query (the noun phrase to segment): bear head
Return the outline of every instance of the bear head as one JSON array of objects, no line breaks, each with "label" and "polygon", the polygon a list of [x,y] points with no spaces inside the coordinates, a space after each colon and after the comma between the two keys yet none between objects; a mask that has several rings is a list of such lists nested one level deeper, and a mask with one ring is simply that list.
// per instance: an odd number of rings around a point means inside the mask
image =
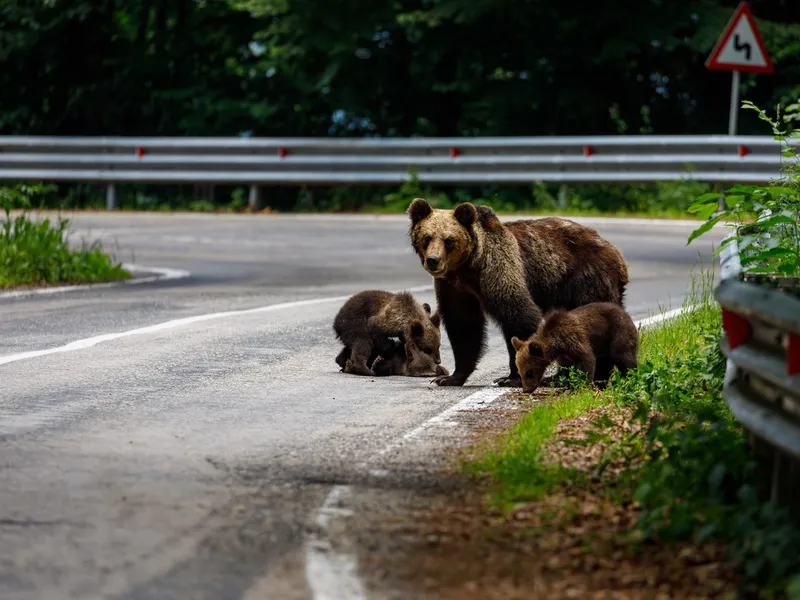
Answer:
[{"label": "bear head", "polygon": [[[441,363],[440,351],[441,339],[441,330],[440,332],[441,318],[438,311],[427,319],[427,324],[417,319],[412,320],[408,325],[403,337],[414,344],[416,350],[429,356],[437,366]],[[426,312],[429,312],[429,306]]]},{"label": "bear head", "polygon": [[468,260],[475,247],[475,238],[473,228],[478,218],[478,212],[475,206],[468,202],[460,203],[454,210],[434,209],[422,198],[416,198],[411,203],[407,211],[411,219],[410,235],[412,246],[419,257],[424,268],[435,278],[443,278]]},{"label": "bear head", "polygon": [[547,357],[548,353],[546,348],[535,336],[528,340],[522,340],[517,337],[512,337],[511,342],[515,350],[515,362],[522,381],[523,393],[531,393],[537,389],[541,382],[547,368],[552,361]]},{"label": "bear head", "polygon": [[414,377],[425,377],[446,376],[450,373],[440,364],[440,360],[432,358],[430,354],[421,350],[411,339],[405,343],[405,362],[404,375]]}]

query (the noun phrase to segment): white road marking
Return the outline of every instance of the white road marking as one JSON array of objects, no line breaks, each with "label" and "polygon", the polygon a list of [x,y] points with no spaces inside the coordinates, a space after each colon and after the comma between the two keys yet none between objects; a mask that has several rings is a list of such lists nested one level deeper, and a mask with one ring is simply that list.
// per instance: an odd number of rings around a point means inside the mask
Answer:
[{"label": "white road marking", "polygon": [[[115,333],[103,334],[74,341],[63,346],[0,356],[0,365],[11,363],[16,361],[59,353],[81,350],[92,347],[101,343],[133,336],[156,333],[186,325],[229,317],[277,311],[281,310],[334,302],[342,302],[350,298],[352,294],[343,296],[320,298],[287,302],[246,309],[204,314],[172,320],[148,326]],[[407,288],[403,289],[413,293],[433,290],[433,285]]]},{"label": "white road marking", "polygon": [[[357,570],[357,555],[336,550],[332,547],[329,536],[331,518],[339,514],[351,516],[352,512],[343,505],[346,499],[353,491],[350,485],[337,485],[332,488],[322,506],[317,513],[316,521],[320,531],[306,543],[306,577],[312,592],[312,600],[362,600],[366,598]],[[457,413],[480,410],[507,393],[513,388],[490,387],[479,390],[427,420],[388,445],[359,467],[367,469],[373,476],[383,477],[390,473],[384,469],[369,469],[368,465],[374,459],[396,450],[403,444],[414,440],[429,429],[437,427],[453,427],[459,424],[453,419]],[[636,328],[645,328],[693,310],[683,307],[635,321]]]},{"label": "white road marking", "polygon": [[185,270],[159,267],[150,267],[132,264],[122,264],[123,268],[130,271],[147,272],[154,273],[155,275],[110,282],[59,286],[0,292],[0,299],[25,297],[37,295],[48,295],[68,292],[89,290],[155,282],[181,279],[191,276],[190,272]]},{"label": "white road marking", "polygon": [[306,577],[311,589],[312,597],[316,600],[366,600],[366,595],[358,575],[357,559],[354,555],[334,551],[330,541],[330,527],[332,519],[339,515],[351,515],[352,511],[340,507],[351,493],[351,485],[337,485],[332,488],[322,506],[318,511],[315,522],[318,529],[306,545]]}]

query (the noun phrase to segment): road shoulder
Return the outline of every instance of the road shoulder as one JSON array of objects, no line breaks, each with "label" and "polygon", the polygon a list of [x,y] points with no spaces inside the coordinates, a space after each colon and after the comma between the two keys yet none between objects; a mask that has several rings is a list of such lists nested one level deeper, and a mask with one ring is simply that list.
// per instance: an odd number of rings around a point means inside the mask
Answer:
[{"label": "road shoulder", "polygon": [[[602,478],[556,486],[540,499],[516,504],[507,511],[488,503],[491,482],[466,475],[460,464],[479,454],[541,402],[559,401],[540,397],[536,404],[519,395],[503,397],[477,419],[463,423],[464,443],[460,448],[447,444],[427,453],[430,466],[425,473],[395,471],[391,485],[374,484],[361,489],[351,506],[353,513],[346,534],[357,550],[362,581],[370,600],[423,599],[601,598],[630,599],[661,598],[719,598],[732,590],[730,573],[723,568],[721,546],[640,547],[625,537],[638,515],[632,506],[616,504],[604,498],[603,488],[614,483],[614,469]],[[573,446],[563,442],[584,435],[592,422],[604,414],[618,418],[617,409],[605,406],[560,422],[546,452],[546,463],[563,465],[590,474],[600,458],[596,446]]]}]

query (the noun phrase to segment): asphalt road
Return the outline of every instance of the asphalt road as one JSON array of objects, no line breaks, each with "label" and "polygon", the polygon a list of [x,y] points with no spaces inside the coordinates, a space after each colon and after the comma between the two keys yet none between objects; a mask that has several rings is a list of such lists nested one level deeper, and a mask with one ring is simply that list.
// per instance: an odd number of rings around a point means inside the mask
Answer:
[{"label": "asphalt road", "polygon": [[[333,360],[339,348],[331,330],[332,318],[346,296],[366,288],[395,289],[432,285],[406,241],[406,217],[335,217],[118,214],[78,214],[72,219],[77,234],[100,238],[121,260],[141,265],[186,269],[192,276],[178,281],[0,300],[0,597],[6,600],[50,598],[191,599],[316,598],[300,551],[333,485],[359,477],[359,466],[405,433],[504,374],[508,357],[496,330],[491,331],[490,350],[464,388],[435,388],[425,379],[398,378],[372,379],[341,374]],[[679,306],[700,250],[711,265],[709,240],[685,246],[691,223],[585,220],[624,251],[632,277],[626,306],[634,319]],[[145,327],[151,329],[105,341],[91,340],[51,354],[30,357],[20,353],[51,349],[103,334],[126,332]],[[175,319],[272,306],[172,326],[163,324]],[[452,371],[452,352],[443,334],[443,363]],[[433,304],[432,290],[417,295]]]}]

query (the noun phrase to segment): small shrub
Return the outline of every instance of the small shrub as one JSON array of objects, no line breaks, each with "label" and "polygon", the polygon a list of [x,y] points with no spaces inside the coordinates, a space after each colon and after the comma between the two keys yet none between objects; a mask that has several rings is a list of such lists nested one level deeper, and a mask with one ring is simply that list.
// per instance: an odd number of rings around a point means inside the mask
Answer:
[{"label": "small shrub", "polygon": [[26,211],[12,218],[11,209],[31,207],[31,199],[50,190],[47,186],[34,185],[19,185],[0,188],[0,202],[6,216],[0,225],[0,289],[23,285],[34,285],[66,283],[94,282],[129,278],[130,274],[103,252],[99,242],[88,244],[84,242],[79,249],[71,249],[68,243],[68,220],[61,220],[53,224],[48,218],[38,222],[31,220]]}]

